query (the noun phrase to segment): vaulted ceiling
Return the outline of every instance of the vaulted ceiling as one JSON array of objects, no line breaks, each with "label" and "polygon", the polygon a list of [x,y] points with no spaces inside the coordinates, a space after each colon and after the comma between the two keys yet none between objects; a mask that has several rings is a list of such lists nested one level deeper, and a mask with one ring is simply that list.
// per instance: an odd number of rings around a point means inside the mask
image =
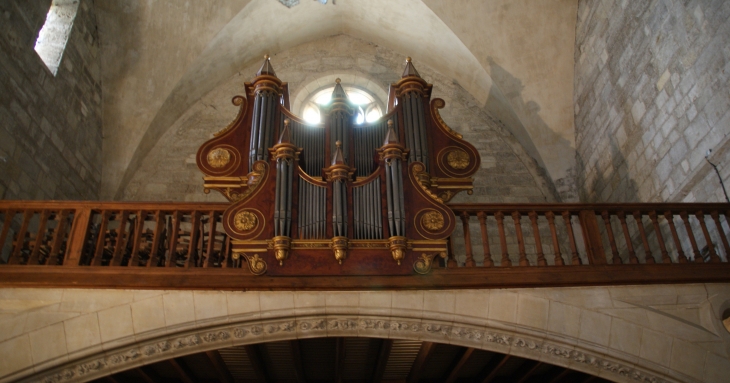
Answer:
[{"label": "vaulted ceiling", "polygon": [[100,0],[96,2],[102,49],[104,124],[102,199],[119,198],[139,167],[165,132],[201,97],[267,53],[271,55],[302,44],[339,34],[346,34],[410,56],[458,82],[515,136],[528,154],[555,180],[565,177],[574,164],[573,92],[574,35],[578,0],[456,0],[447,2],[435,0],[337,0],[336,5],[303,0],[295,7],[287,8],[275,0],[216,0],[180,2]]}]

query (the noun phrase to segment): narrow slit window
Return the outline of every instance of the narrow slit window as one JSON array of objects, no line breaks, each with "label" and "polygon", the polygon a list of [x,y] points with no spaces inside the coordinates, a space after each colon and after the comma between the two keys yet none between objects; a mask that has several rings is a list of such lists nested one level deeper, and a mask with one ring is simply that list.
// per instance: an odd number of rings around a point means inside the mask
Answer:
[{"label": "narrow slit window", "polygon": [[76,16],[80,0],[53,0],[45,22],[38,35],[34,49],[54,76],[56,75]]}]

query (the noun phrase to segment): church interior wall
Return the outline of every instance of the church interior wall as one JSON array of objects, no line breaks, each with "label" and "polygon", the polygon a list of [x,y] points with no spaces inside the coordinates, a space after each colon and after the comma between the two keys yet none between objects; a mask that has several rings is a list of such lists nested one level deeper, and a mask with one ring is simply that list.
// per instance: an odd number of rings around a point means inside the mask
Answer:
[{"label": "church interior wall", "polygon": [[55,76],[45,65],[34,49],[35,42],[51,5],[51,1],[34,1],[10,0],[0,3],[0,88],[0,199],[70,199],[93,200],[98,198],[101,180],[102,104],[98,31],[93,1],[81,1],[61,63]]},{"label": "church interior wall", "polygon": [[[517,202],[553,202],[559,198],[551,180],[503,125],[492,117],[462,86],[423,63],[415,63],[422,76],[433,85],[433,98],[444,98],[446,105],[440,112],[445,122],[477,147],[482,158],[482,165],[475,177],[473,194],[460,193],[451,201],[462,203]],[[236,116],[237,108],[231,104],[231,97],[244,92],[244,83],[250,81],[260,66],[258,62],[245,68],[203,97],[179,118],[158,143],[135,175],[124,193],[124,200],[179,201],[225,201],[213,191],[207,196],[203,191],[201,175],[195,164],[195,153],[202,142],[226,126]],[[400,78],[405,55],[347,35],[337,35],[297,46],[272,56],[272,63],[279,78],[288,83],[291,101],[301,92],[311,92],[326,84],[318,84],[316,80],[336,76],[342,77],[345,84],[349,78],[357,79],[355,85],[366,86],[368,80],[384,90]]]},{"label": "church interior wall", "polygon": [[15,381],[36,371],[38,379],[48,378],[66,382],[85,381],[113,372],[191,353],[236,345],[325,336],[356,336],[435,341],[500,352],[564,366],[618,382],[655,381],[699,382],[724,382],[729,374],[730,335],[721,322],[721,314],[730,304],[727,284],[682,285],[435,291],[381,291],[279,292],[49,289],[0,289],[0,303],[3,308],[0,323],[0,381]]},{"label": "church interior wall", "polygon": [[717,165],[723,178],[727,179],[730,174],[727,151],[730,120],[730,3],[723,1],[661,1],[647,2],[586,0],[579,3],[576,33],[574,97],[578,174],[578,187],[582,201],[637,202],[683,201],[688,202],[725,201],[717,176],[705,159],[708,150],[713,149],[709,159]]}]

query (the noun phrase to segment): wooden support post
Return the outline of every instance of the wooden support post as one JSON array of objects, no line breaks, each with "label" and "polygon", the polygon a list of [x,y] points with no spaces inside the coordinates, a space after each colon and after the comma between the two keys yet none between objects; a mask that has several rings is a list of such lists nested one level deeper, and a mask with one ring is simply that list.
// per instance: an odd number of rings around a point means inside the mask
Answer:
[{"label": "wooden support post", "polygon": [[589,264],[600,265],[607,264],[601,236],[596,217],[596,212],[592,210],[582,210],[579,214],[584,241],[587,252],[587,257],[589,261]]},{"label": "wooden support post", "polygon": [[63,261],[63,266],[70,267],[79,266],[79,264],[86,240],[88,235],[88,231],[91,214],[91,208],[80,208],[75,211],[70,236],[68,240],[68,248],[65,259]]}]

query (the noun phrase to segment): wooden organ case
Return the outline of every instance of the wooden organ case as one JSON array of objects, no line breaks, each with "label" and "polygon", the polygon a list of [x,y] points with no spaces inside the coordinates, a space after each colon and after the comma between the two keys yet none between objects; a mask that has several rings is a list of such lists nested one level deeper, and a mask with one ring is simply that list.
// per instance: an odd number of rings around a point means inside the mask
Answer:
[{"label": "wooden organ case", "polygon": [[240,108],[236,119],[199,148],[196,162],[204,174],[204,191],[217,190],[231,202],[220,220],[230,240],[232,266],[240,268],[245,262],[252,273],[272,275],[393,275],[429,272],[436,257],[446,258],[448,248],[447,239],[455,228],[456,216],[444,203],[461,191],[472,192],[472,175],[479,169],[480,157],[476,149],[444,123],[437,110],[446,106],[442,99],[431,100],[432,86],[422,79],[408,57],[402,78],[390,86],[387,113],[376,121],[356,124],[356,106],[350,102],[338,79],[329,105],[321,106],[322,124],[311,124],[289,111],[288,85],[277,77],[267,56],[252,82],[245,85],[246,95],[233,97],[232,103]]}]

